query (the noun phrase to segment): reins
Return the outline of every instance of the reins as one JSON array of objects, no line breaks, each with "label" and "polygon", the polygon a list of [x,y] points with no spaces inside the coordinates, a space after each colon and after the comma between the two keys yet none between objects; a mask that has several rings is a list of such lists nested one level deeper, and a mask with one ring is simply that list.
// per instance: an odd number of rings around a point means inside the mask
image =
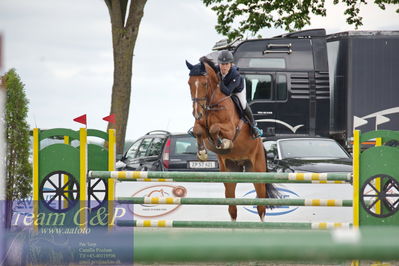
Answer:
[{"label": "reins", "polygon": [[[219,100],[215,103],[210,103],[214,97],[214,96],[216,92],[215,89],[212,93],[212,94],[209,98],[208,96],[202,97],[191,98],[194,103],[198,103],[205,112],[205,116],[207,117],[207,111],[217,111],[227,109],[223,106],[219,106],[221,103],[231,97],[232,96],[226,96]],[[208,94],[208,79],[206,84],[207,96]],[[205,104],[202,104],[201,101],[205,101]],[[207,74],[203,75],[206,76]]]},{"label": "reins", "polygon": [[218,107],[220,106],[218,105],[229,98],[231,98],[231,96],[226,96],[224,97],[218,101],[216,103],[212,104],[206,106],[206,111],[217,111],[227,109],[223,106]]}]

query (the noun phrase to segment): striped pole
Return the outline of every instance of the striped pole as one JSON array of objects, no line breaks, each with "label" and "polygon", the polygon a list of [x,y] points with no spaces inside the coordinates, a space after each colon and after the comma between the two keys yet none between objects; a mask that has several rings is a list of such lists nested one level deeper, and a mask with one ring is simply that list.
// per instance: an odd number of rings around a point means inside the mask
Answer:
[{"label": "striped pole", "polygon": [[32,175],[33,193],[33,227],[35,232],[38,232],[38,225],[39,203],[39,157],[40,145],[40,141],[39,137],[40,131],[38,128],[34,128],[33,131],[33,165],[32,169],[33,171]]},{"label": "striped pole", "polygon": [[[381,184],[381,178],[379,177],[375,179],[375,183],[374,185],[376,190],[381,193],[382,189]],[[379,215],[381,214],[382,207],[381,204],[381,200],[378,200],[375,204],[375,213]],[[380,137],[381,138],[376,138],[376,142],[375,146],[382,146],[382,138]]]},{"label": "striped pole", "polygon": [[252,229],[300,229],[304,230],[317,229],[351,228],[351,223],[324,222],[302,223],[297,222],[293,223],[285,222],[240,222],[218,221],[188,221],[166,220],[120,220],[116,221],[117,226],[126,227],[159,227],[192,228],[229,228]]},{"label": "striped pole", "polygon": [[[70,189],[67,184],[69,183],[69,176],[64,174],[65,175],[62,175],[64,190],[67,191]],[[63,202],[64,206],[64,208],[68,208],[69,204],[69,200],[70,196],[68,192],[64,192],[65,197],[66,197]],[[64,136],[64,144],[69,145],[70,143],[70,137],[68,136]]]},{"label": "striped pole", "polygon": [[360,140],[360,131],[358,130],[354,130],[353,137],[354,138],[353,143],[353,199],[354,203],[353,210],[353,221],[354,227],[358,228],[359,226],[359,222],[360,202],[360,198],[359,194],[360,188],[360,154],[361,145]]},{"label": "striped pole", "polygon": [[117,199],[119,203],[124,204],[172,204],[195,205],[251,205],[290,206],[314,206],[347,207],[352,207],[352,200],[324,199],[282,199],[260,198],[190,198],[168,197],[119,197]]},{"label": "striped pole", "polygon": [[170,172],[148,171],[89,171],[88,176],[90,178],[113,178],[122,181],[145,181],[168,182],[176,181],[177,182],[223,182],[246,183],[346,183],[351,182],[351,173],[282,173],[260,172],[248,172],[244,173],[240,172]]},{"label": "striped pole", "polygon": [[[112,220],[115,214],[114,212],[115,202],[114,203],[115,195],[115,186],[116,180],[114,179],[108,179],[107,182],[107,186],[108,194],[107,192],[108,208],[108,230],[112,230],[113,226],[113,224]],[[109,129],[108,132],[108,169],[109,171],[113,171],[115,170],[116,152],[116,133],[115,129]]]},{"label": "striped pole", "polygon": [[87,186],[86,182],[87,164],[88,163],[87,158],[87,128],[80,128],[79,133],[79,140],[80,144],[79,151],[79,156],[80,160],[79,167],[80,167],[79,172],[80,177],[79,180],[79,211],[80,213],[79,218],[79,222],[80,228],[87,228],[87,220],[88,216],[87,211]]}]

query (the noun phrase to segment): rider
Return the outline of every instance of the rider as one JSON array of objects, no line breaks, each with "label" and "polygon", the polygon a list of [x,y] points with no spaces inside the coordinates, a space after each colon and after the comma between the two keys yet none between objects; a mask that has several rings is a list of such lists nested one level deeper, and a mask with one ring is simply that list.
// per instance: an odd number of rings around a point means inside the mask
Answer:
[{"label": "rider", "polygon": [[234,58],[232,53],[228,50],[224,50],[218,53],[218,67],[221,78],[220,88],[223,93],[228,96],[232,95],[232,94],[237,96],[244,111],[244,113],[252,129],[252,132],[255,138],[259,138],[263,135],[263,131],[257,127],[256,121],[254,119],[251,109],[247,103],[246,98],[246,93],[245,82],[244,80],[238,71],[238,68],[233,65]]}]

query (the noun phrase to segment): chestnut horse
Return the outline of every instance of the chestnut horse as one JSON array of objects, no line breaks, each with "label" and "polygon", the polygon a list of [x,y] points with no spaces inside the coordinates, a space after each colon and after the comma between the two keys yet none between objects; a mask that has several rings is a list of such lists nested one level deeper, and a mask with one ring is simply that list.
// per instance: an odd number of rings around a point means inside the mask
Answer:
[{"label": "chestnut horse", "polygon": [[[197,140],[198,146],[198,151],[197,155],[200,160],[207,160],[207,149],[216,153],[219,161],[220,171],[225,172],[267,172],[266,164],[265,151],[260,138],[253,138],[249,125],[241,120],[231,97],[223,94],[219,87],[220,79],[215,66],[208,58],[202,57],[199,64],[193,65],[186,61],[186,64],[190,71],[189,83],[193,105],[193,115],[195,119],[195,123],[193,129],[193,133]],[[254,183],[255,190],[258,198],[275,197],[280,197],[277,189],[271,184]],[[225,198],[235,198],[236,183],[225,183]],[[237,207],[234,205],[229,205],[228,210],[232,220],[235,221],[237,217]],[[258,206],[257,209],[262,222],[266,212],[266,206]]]}]

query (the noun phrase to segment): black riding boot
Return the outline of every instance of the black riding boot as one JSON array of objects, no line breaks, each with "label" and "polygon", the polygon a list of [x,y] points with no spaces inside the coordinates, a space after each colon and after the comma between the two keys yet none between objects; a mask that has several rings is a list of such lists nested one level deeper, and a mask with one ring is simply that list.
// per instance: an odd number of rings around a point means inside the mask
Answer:
[{"label": "black riding boot", "polygon": [[263,131],[257,127],[257,124],[255,120],[254,119],[252,111],[248,104],[247,104],[245,109],[244,110],[245,115],[248,121],[252,131],[252,133],[254,136],[254,138],[258,138],[262,136],[263,135]]}]

